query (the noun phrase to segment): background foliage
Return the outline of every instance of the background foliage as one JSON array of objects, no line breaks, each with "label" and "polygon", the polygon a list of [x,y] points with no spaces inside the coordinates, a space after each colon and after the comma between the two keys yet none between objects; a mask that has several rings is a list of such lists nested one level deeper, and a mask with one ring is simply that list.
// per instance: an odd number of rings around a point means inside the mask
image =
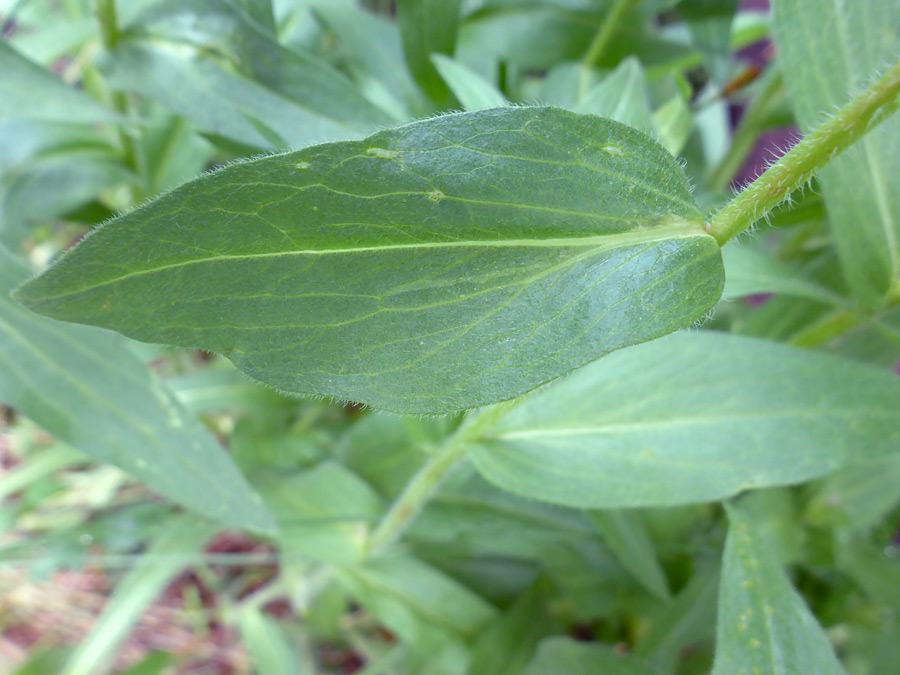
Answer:
[{"label": "background foliage", "polygon": [[[169,193],[121,222],[141,225],[148,240],[162,232],[150,217],[193,190],[214,207],[227,202],[257,213],[284,197],[271,190],[243,190],[257,168],[291,158],[292,171],[324,159],[343,169],[326,177],[361,193],[384,182],[394,150],[416,151],[460,120],[532,118],[531,107],[439,119],[399,132],[392,127],[453,110],[474,111],[534,103],[612,119],[640,131],[544,108],[557,138],[620,133],[615,149],[637,154],[628,179],[662,191],[678,220],[698,225],[761,167],[761,158],[847,101],[900,52],[900,4],[889,0],[758,2],[702,0],[408,0],[395,3],[342,0],[97,0],[0,0],[4,40],[0,45],[0,493],[0,669],[18,673],[302,673],[554,675],[561,673],[887,673],[900,661],[898,522],[900,507],[900,115],[886,121],[741,242],[724,245],[724,296],[700,327],[615,352],[510,403],[467,415],[403,416],[325,400],[288,398],[247,378],[228,361],[209,352],[137,342],[101,329],[56,321],[27,310],[8,294],[99,223]],[[187,284],[178,279],[120,296],[129,335],[213,348],[165,323],[166,291],[197,301],[236,297],[270,269],[228,270]],[[483,184],[538,206],[573,209],[588,201],[611,219],[646,218],[653,202],[601,184],[556,192],[537,173],[510,187],[502,171],[523,171],[521,157],[510,157]],[[717,298],[722,270],[705,264],[685,277],[708,284],[687,311],[681,284],[647,297],[665,318],[515,390],[515,383],[494,398],[507,398],[602,353],[693,323]],[[399,516],[390,507],[427,462],[445,456],[460,460],[427,503],[396,539],[380,539],[378,526]],[[191,178],[240,159],[331,141],[357,141],[378,132],[361,174],[335,144],[234,167],[171,193]],[[98,279],[127,264],[152,264],[132,239],[115,252],[102,242],[108,229],[87,241],[104,256],[90,262]],[[370,352],[389,328],[368,324],[339,345]],[[469,347],[435,366],[435,370],[481,372]],[[382,226],[407,204],[392,202],[362,213]],[[479,215],[505,226],[514,210],[491,203]],[[225,217],[192,220],[201,235],[230,225]],[[68,292],[87,278],[62,274],[54,292]],[[424,378],[408,383],[423,402],[435,393]],[[225,176],[241,178],[213,196],[203,191]],[[551,263],[535,255],[523,286]],[[498,262],[461,272],[459,283],[473,280]],[[331,284],[341,283],[352,261],[334,267]],[[175,219],[169,236],[195,236]],[[546,228],[580,227],[584,214]],[[55,312],[84,311],[67,297]],[[251,236],[222,246],[262,246]],[[429,209],[445,196],[425,191]],[[377,407],[405,409],[387,396]],[[413,412],[442,411],[424,402]]]}]

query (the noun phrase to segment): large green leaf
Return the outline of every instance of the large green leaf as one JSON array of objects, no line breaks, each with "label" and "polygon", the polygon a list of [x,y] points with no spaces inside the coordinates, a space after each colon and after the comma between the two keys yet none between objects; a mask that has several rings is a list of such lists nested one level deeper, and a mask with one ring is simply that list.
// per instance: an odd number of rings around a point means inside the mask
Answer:
[{"label": "large green leaf", "polygon": [[470,456],[487,479],[512,492],[578,507],[659,506],[718,499],[749,488],[797,483],[823,474],[847,462],[870,459],[900,451],[900,379],[886,372],[824,354],[807,352],[770,342],[717,333],[685,333],[617,352],[526,398],[470,449]]},{"label": "large green leaf", "polygon": [[162,382],[158,381],[117,336],[90,328],[64,324],[34,315],[13,304],[8,297],[9,290],[28,277],[28,272],[7,249],[0,247],[0,397],[58,438],[92,457],[117,465],[169,499],[232,526],[271,530],[274,523],[259,499],[212,436],[197,419],[186,413]]},{"label": "large green leaf", "polygon": [[766,538],[759,533],[753,518],[738,506],[730,506],[728,510],[730,526],[724,554],[717,626],[717,645],[713,675],[732,675],[736,673],[765,673],[775,675],[793,675],[797,673],[815,673],[819,675],[840,675],[844,673],[835,656],[824,632],[784,573]]},{"label": "large green leaf", "polygon": [[200,347],[225,354],[246,373],[286,391],[346,398],[401,412],[443,413],[511,398],[613,350],[662,335],[697,321],[719,297],[723,281],[719,247],[707,234],[678,164],[665,150],[640,133],[612,121],[551,108],[511,108],[445,116],[378,133],[362,141],[328,144],[233,165],[192,182],[101,228],[41,276],[18,291],[18,298],[34,310],[57,318],[109,327],[141,340]]},{"label": "large green leaf", "polygon": [[[826,112],[846,103],[900,48],[900,3],[881,0],[856,0],[852,3],[815,0],[779,0],[774,6],[773,30],[792,104],[801,127],[808,130],[819,122]],[[900,291],[900,115],[894,115],[821,170],[819,175],[832,229],[848,282],[855,294],[870,304],[877,304],[893,284]]]}]

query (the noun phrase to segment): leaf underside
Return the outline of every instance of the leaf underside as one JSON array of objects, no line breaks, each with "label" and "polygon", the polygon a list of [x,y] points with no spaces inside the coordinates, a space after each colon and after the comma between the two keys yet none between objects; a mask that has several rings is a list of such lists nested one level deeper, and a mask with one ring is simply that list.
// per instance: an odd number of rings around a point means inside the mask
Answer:
[{"label": "leaf underside", "polygon": [[718,299],[724,279],[718,246],[706,232],[677,161],[648,137],[617,122],[551,108],[508,108],[444,116],[377,133],[361,141],[331,143],[233,165],[198,179],[99,229],[50,269],[18,290],[17,298],[32,309],[56,318],[115,329],[139,340],[169,343],[223,353],[249,375],[287,392],[339,397],[405,413],[441,413],[509,399],[613,350],[657,337],[699,320]]}]

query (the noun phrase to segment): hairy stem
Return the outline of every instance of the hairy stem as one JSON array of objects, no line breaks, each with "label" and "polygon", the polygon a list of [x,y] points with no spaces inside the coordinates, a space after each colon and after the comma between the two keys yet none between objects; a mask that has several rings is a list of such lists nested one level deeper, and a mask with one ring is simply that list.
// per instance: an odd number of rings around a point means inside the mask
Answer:
[{"label": "hairy stem", "polygon": [[743,231],[785,200],[793,191],[805,183],[823,166],[855,142],[900,107],[900,59],[864,91],[807,135],[787,153],[713,216],[705,228],[721,245]]},{"label": "hairy stem", "polygon": [[485,427],[494,422],[508,410],[514,402],[506,402],[480,409],[471,413],[454,433],[448,437],[405,487],[403,491],[373,531],[368,541],[367,552],[368,557],[373,557],[382,552],[402,535],[431,498],[445,477],[465,455],[467,443],[478,437]]}]

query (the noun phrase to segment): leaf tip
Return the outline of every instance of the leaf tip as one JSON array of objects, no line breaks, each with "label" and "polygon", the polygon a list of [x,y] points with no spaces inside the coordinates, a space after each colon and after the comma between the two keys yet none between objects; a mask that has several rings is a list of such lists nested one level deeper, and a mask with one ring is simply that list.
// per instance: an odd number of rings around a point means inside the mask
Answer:
[{"label": "leaf tip", "polygon": [[28,291],[31,281],[29,280],[13,288],[7,295],[17,304],[30,308],[30,303],[32,300]]}]

